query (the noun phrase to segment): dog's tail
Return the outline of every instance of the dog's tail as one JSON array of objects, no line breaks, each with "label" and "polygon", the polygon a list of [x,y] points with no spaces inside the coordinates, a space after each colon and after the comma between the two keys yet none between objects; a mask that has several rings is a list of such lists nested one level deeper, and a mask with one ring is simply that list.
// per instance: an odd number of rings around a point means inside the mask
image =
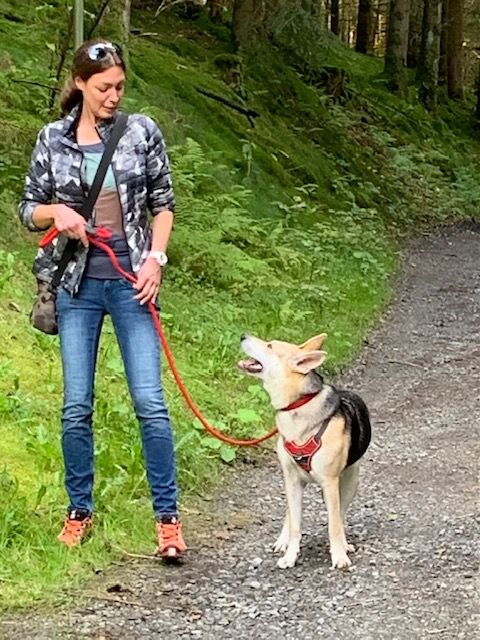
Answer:
[{"label": "dog's tail", "polygon": [[340,398],[340,409],[346,421],[346,427],[350,434],[350,447],[346,466],[352,465],[363,456],[369,445],[371,438],[371,426],[368,408],[362,399],[356,394],[350,391],[344,390],[338,391]]}]

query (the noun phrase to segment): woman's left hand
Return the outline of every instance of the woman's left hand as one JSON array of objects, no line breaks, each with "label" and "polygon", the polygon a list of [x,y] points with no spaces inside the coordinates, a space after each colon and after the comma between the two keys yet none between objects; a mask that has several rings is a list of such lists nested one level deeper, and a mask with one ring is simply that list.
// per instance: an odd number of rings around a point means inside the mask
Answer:
[{"label": "woman's left hand", "polygon": [[160,287],[162,272],[162,268],[155,259],[148,257],[138,273],[137,282],[134,287],[139,293],[134,297],[138,299],[141,305],[146,304],[151,302],[155,302]]}]

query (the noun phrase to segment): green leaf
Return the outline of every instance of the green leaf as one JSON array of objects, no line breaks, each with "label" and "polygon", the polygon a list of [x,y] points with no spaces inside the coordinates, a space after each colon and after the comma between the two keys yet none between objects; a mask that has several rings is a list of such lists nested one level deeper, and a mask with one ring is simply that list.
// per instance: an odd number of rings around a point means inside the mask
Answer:
[{"label": "green leaf", "polygon": [[192,424],[193,428],[198,431],[204,431],[205,429],[205,428],[201,421],[200,421],[196,416],[192,422]]},{"label": "green leaf", "polygon": [[236,457],[236,451],[233,447],[226,445],[222,445],[220,449],[220,456],[223,461],[227,463],[229,463],[233,461]]},{"label": "green leaf", "polygon": [[43,484],[42,484],[38,490],[35,503],[35,508],[37,508],[40,504],[47,491],[47,486]]},{"label": "green leaf", "polygon": [[257,412],[252,409],[239,409],[236,415],[237,415],[238,419],[243,423],[252,423],[257,422],[261,420],[261,418]]},{"label": "green leaf", "polygon": [[204,439],[204,444],[209,448],[215,450],[220,449],[222,446],[222,442],[219,440],[215,438],[211,437]]}]

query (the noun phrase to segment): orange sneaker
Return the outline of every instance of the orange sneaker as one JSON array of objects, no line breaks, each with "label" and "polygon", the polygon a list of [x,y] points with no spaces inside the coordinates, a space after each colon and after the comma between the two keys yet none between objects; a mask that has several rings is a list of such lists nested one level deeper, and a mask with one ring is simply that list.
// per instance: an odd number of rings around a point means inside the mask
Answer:
[{"label": "orange sneaker", "polygon": [[180,559],[187,548],[182,535],[181,524],[175,516],[165,516],[157,520],[156,524],[156,528],[158,543],[157,555],[168,560],[175,560]]},{"label": "orange sneaker", "polygon": [[93,521],[91,516],[79,511],[72,510],[68,515],[64,522],[64,526],[58,537],[58,540],[70,548],[79,545],[87,536],[91,530]]}]

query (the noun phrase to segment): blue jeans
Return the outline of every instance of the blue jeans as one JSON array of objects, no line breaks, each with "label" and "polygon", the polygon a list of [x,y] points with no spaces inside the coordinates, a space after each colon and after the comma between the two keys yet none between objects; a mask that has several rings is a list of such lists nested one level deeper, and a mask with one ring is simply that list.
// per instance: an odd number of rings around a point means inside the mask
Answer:
[{"label": "blue jeans", "polygon": [[100,333],[105,315],[110,314],[120,349],[135,412],[140,424],[144,459],[153,502],[153,508],[156,516],[177,514],[174,448],[170,420],[163,396],[160,367],[160,341],[148,308],[134,299],[135,290],[125,279],[105,280],[84,277],[77,295],[73,297],[63,288],[58,288],[57,309],[64,381],[64,400],[62,416],[62,443],[65,468],[65,485],[70,501],[69,508],[93,512],[92,494],[94,473],[93,462],[93,437],[92,424],[95,370]]}]

